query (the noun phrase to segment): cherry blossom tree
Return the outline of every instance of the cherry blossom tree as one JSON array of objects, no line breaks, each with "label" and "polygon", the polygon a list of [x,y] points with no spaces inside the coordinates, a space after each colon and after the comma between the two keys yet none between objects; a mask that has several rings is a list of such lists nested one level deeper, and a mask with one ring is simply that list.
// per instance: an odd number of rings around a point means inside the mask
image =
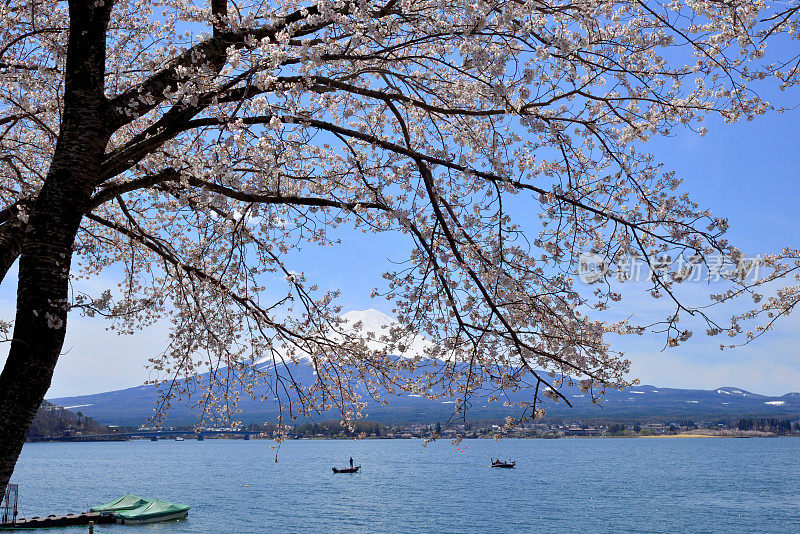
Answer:
[{"label": "cherry blossom tree", "polygon": [[[0,5],[0,273],[18,262],[17,316],[0,323],[11,348],[0,379],[0,488],[9,480],[29,425],[48,388],[61,351],[69,312],[105,316],[124,334],[161,320],[171,322],[170,346],[150,362],[165,382],[164,407],[202,371],[210,369],[211,380],[195,398],[210,413],[235,414],[235,400],[266,385],[281,403],[283,424],[297,415],[336,409],[349,421],[362,416],[365,399],[388,391],[457,398],[456,413],[464,413],[475,394],[500,400],[505,392],[529,390],[529,401],[520,406],[521,419],[541,414],[541,396],[559,397],[558,386],[573,379],[595,396],[606,387],[625,387],[629,362],[608,347],[603,334],[637,332],[643,325],[601,322],[593,313],[620,298],[607,283],[594,284],[593,295],[574,287],[580,253],[590,251],[611,267],[625,258],[683,254],[699,266],[712,254],[738,255],[722,235],[728,225],[678,191],[680,180],[640,148],[650,137],[689,127],[701,134],[703,116],[715,112],[730,122],[764,113],[768,106],[747,87],[757,74],[749,65],[763,56],[762,4],[742,1],[622,2],[599,0],[502,0],[482,2],[439,0],[210,0],[18,0]],[[411,252],[406,262],[386,274],[373,296],[391,300],[401,327],[386,332],[378,350],[370,337],[343,326],[335,292],[324,292],[289,264],[290,252],[299,247],[334,245],[342,225],[369,233],[391,232],[406,236]],[[677,312],[664,328],[675,343],[690,335],[676,326],[679,313],[698,313],[673,296],[686,272],[655,270],[650,292],[672,298]],[[90,295],[72,292],[71,280],[102,275],[119,278],[119,290]],[[398,358],[412,334],[432,340],[426,358]],[[313,385],[295,382],[290,370],[301,360],[317,372]],[[522,226],[514,215],[538,213],[538,222]],[[254,366],[264,357],[277,364],[266,374]],[[791,31],[789,22],[775,22],[779,34]]]}]

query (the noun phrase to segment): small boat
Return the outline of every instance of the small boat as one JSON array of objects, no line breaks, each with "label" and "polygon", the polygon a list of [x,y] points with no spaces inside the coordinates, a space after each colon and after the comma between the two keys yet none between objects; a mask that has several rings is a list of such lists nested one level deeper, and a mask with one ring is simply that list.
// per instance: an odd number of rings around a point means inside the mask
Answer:
[{"label": "small boat", "polygon": [[184,518],[192,506],[177,504],[157,499],[153,499],[149,503],[137,508],[130,510],[121,511],[114,514],[118,523],[123,524],[139,524],[157,522]]},{"label": "small boat", "polygon": [[151,442],[156,442],[158,441],[158,437],[156,436],[152,436],[150,439]]},{"label": "small boat", "polygon": [[122,497],[113,501],[91,508],[90,512],[105,514],[112,514],[118,512],[135,509],[150,504],[153,500],[143,498],[131,494],[127,494]]},{"label": "small boat", "polygon": [[503,462],[499,460],[495,460],[491,462],[491,467],[502,468],[513,468],[515,465],[515,461],[511,462]]},{"label": "small boat", "polygon": [[334,474],[335,473],[355,473],[359,470],[361,466],[359,466],[361,465],[349,468],[341,468],[341,469],[334,467],[332,469]]},{"label": "small boat", "polygon": [[174,438],[174,441],[183,441],[186,439],[182,438],[184,437],[178,436]]}]

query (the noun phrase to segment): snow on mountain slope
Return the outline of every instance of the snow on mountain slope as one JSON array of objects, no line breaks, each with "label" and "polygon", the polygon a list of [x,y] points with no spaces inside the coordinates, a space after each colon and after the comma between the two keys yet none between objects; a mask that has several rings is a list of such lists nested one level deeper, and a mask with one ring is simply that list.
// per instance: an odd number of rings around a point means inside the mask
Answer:
[{"label": "snow on mountain slope", "polygon": [[375,309],[368,309],[366,310],[353,310],[342,315],[341,318],[351,325],[361,322],[365,331],[374,332],[379,332],[392,326],[397,323],[393,318]]},{"label": "snow on mountain slope", "polygon": [[[400,325],[395,319],[375,309],[367,310],[357,310],[345,313],[342,317],[352,332],[356,332],[356,325],[361,322],[361,328],[359,332],[363,335],[369,333],[374,334],[377,340],[370,340],[367,344],[372,350],[382,350],[386,345],[378,340],[381,336],[388,335],[391,328]],[[425,357],[425,350],[433,347],[433,343],[424,337],[409,334],[400,340],[404,350],[395,355],[408,358],[419,357]]]},{"label": "snow on mountain slope", "polygon": [[[388,337],[391,328],[400,325],[395,319],[375,309],[355,310],[346,313],[341,316],[344,322],[342,329],[347,335],[357,335],[366,339],[371,338],[366,343],[370,349],[379,351],[388,350],[387,343],[380,340],[384,335]],[[426,350],[435,347],[431,341],[419,335],[408,334],[399,341],[404,350],[394,351],[398,353],[393,355],[407,358],[426,357]],[[331,339],[341,339],[341,334],[331,334]],[[272,361],[271,356],[256,363]],[[307,354],[300,359],[309,359]]]}]

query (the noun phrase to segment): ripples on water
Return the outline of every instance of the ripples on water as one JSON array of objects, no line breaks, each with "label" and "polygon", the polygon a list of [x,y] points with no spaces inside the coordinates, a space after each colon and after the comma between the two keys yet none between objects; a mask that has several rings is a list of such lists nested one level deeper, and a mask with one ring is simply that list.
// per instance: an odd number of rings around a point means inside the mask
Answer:
[{"label": "ripples on water", "polygon": [[[193,505],[187,520],[143,526],[96,526],[95,533],[160,534],[186,533],[337,532],[530,532],[534,531],[585,532],[800,532],[800,438],[768,439],[573,439],[551,440],[465,440],[458,448],[445,441],[423,447],[420,440],[289,441],[279,449],[279,463],[274,463],[273,442],[220,440],[101,443],[48,443],[26,444],[12,481],[19,483],[22,517],[83,511],[128,492]],[[352,455],[361,473],[332,475],[331,466],[345,466]],[[489,457],[517,460],[516,469],[490,469]],[[84,526],[46,532],[85,533]]]}]

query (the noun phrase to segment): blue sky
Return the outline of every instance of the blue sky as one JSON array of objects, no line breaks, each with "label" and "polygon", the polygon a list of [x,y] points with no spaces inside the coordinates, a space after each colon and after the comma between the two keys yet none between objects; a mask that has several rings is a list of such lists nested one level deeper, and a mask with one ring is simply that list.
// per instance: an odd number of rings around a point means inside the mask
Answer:
[{"label": "blue sky", "polygon": [[[732,225],[728,237],[747,254],[776,252],[785,246],[800,248],[800,210],[796,209],[800,193],[800,150],[796,149],[800,127],[800,110],[793,110],[782,114],[772,113],[753,121],[727,125],[713,118],[706,121],[709,133],[702,138],[690,132],[678,132],[675,137],[652,140],[646,148],[684,179],[683,187],[702,207],[712,209],[715,215],[727,217]],[[800,314],[781,322],[774,332],[747,346],[733,350],[719,351],[720,337],[708,338],[700,332],[679,348],[663,350],[663,336],[650,335],[609,339],[616,349],[624,351],[633,362],[632,376],[655,386],[710,389],[721,386],[737,386],[757,393],[779,395],[800,389]],[[163,350],[167,328],[157,325],[131,337],[121,338],[106,331],[104,321],[76,316],[71,316],[67,340],[48,397],[55,397],[90,393],[138,385],[148,378],[144,365],[148,357]],[[375,236],[344,232],[345,242],[341,247],[303,250],[296,267],[324,287],[341,289],[344,310],[375,308],[391,314],[391,304],[369,299],[370,289],[381,284],[381,274],[390,260],[399,261],[406,257],[407,245],[400,236]],[[666,308],[641,295],[636,285],[629,287],[624,302],[614,308],[614,314],[665,314]],[[0,290],[0,317],[13,318],[16,272],[10,273]],[[800,95],[797,91],[766,95],[775,104],[791,105]],[[98,287],[114,287],[114,280],[98,280]],[[708,292],[705,284],[695,286],[700,297]],[[3,361],[8,347],[4,345],[0,357]]]}]

